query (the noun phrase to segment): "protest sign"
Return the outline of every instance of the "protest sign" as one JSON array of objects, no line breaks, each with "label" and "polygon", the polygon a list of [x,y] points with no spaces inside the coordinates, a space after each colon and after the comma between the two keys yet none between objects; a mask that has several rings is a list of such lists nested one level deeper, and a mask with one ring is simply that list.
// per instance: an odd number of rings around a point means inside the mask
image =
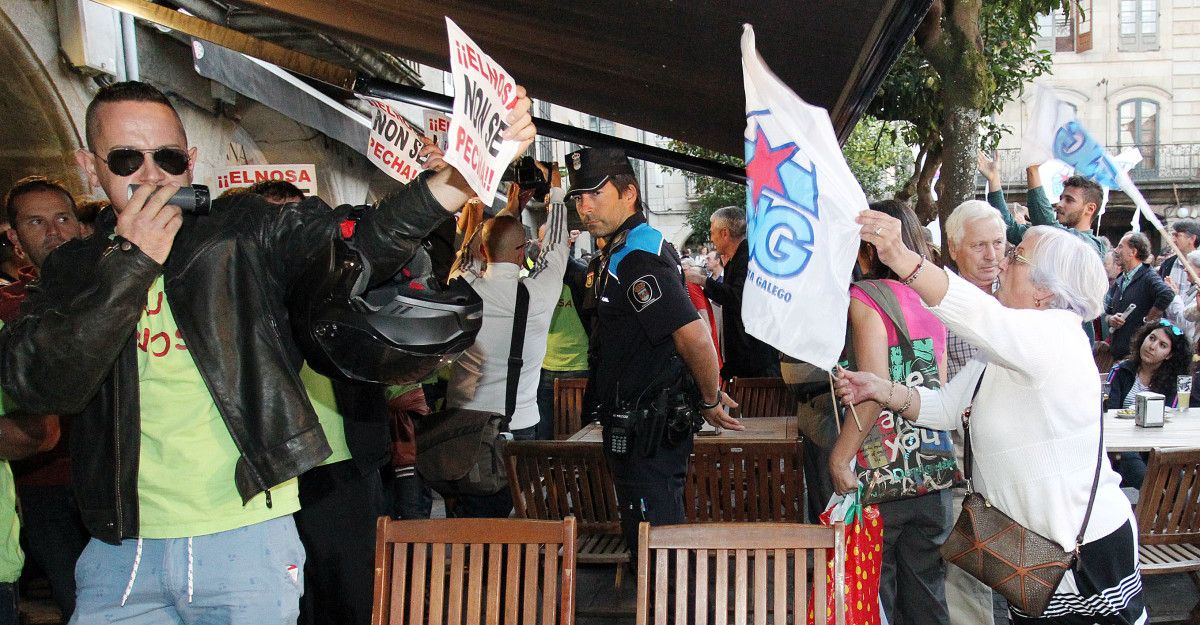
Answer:
[{"label": "protest sign", "polygon": [[385,100],[370,98],[362,98],[374,108],[370,134],[368,139],[367,154],[369,160],[394,179],[402,183],[409,183],[423,170],[423,166],[418,162],[417,157],[423,145],[418,131]]},{"label": "protest sign", "polygon": [[793,357],[825,369],[832,368],[843,348],[849,299],[849,278],[859,246],[859,227],[854,220],[857,214],[868,207],[866,197],[844,160],[827,111],[803,101],[767,67],[755,48],[754,30],[746,24],[741,43],[746,102],[747,221],[750,262],[743,293],[743,319],[747,332]]},{"label": "protest sign", "polygon": [[445,152],[448,145],[448,136],[450,124],[450,116],[439,111],[432,111],[426,110],[424,113],[424,134],[431,139]]},{"label": "protest sign", "polygon": [[228,167],[217,175],[216,196],[232,188],[247,187],[256,183],[275,180],[285,181],[294,184],[307,196],[319,195],[314,164],[280,164],[278,165],[239,165]]},{"label": "protest sign", "polygon": [[448,131],[448,144],[444,160],[458,170],[478,196],[490,202],[496,192],[505,169],[517,153],[519,142],[501,139],[501,135],[508,127],[507,116],[517,103],[516,83],[510,75],[492,59],[451,20],[446,17],[454,88],[453,113]]}]

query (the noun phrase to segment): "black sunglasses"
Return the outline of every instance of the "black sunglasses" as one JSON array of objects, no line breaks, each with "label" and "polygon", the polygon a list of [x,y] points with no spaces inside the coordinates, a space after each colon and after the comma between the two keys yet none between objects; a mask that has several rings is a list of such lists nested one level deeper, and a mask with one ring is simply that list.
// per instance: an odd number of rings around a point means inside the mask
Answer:
[{"label": "black sunglasses", "polygon": [[138,171],[144,163],[146,154],[150,153],[155,163],[166,173],[172,175],[181,175],[187,170],[189,163],[189,157],[186,151],[178,148],[166,147],[153,149],[141,150],[126,148],[117,148],[109,151],[106,158],[97,154],[95,155],[106,163],[110,171],[116,176],[128,176]]}]

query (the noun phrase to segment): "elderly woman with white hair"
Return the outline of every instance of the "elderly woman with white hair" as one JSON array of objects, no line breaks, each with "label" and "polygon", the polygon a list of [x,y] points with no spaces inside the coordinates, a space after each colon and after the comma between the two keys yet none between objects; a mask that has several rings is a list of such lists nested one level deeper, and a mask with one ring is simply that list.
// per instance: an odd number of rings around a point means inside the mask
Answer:
[{"label": "elderly woman with white hair", "polygon": [[843,403],[880,402],[919,425],[942,430],[959,428],[965,408],[972,407],[970,422],[974,489],[1015,521],[1069,551],[1074,549],[1096,484],[1094,500],[1075,566],[1067,572],[1039,620],[1010,608],[1013,623],[1142,623],[1147,618],[1138,568],[1135,522],[1127,500],[1119,489],[1119,478],[1105,462],[1097,462],[1101,449],[1100,385],[1082,322],[1100,314],[1107,283],[1099,255],[1074,235],[1052,227],[1032,227],[1001,264],[1000,286],[994,298],[927,261],[901,244],[899,221],[879,212],[865,211],[858,218],[862,239],[875,246],[880,259],[907,282],[945,325],[981,348],[979,353],[949,384],[940,389],[900,388],[874,374],[839,371],[836,390]]}]

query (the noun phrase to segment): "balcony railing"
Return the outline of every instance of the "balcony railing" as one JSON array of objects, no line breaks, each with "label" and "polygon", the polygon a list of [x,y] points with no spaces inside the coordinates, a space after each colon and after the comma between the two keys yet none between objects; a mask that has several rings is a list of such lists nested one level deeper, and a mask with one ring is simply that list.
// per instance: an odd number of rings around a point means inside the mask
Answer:
[{"label": "balcony railing", "polygon": [[[1143,159],[1129,174],[1135,182],[1191,182],[1200,184],[1200,143],[1173,143],[1142,147]],[[1026,180],[1025,169],[1021,161],[1019,149],[998,150],[1002,180],[1005,185],[1025,186]],[[1115,154],[1119,152],[1120,148],[1110,147],[1108,152]]]}]

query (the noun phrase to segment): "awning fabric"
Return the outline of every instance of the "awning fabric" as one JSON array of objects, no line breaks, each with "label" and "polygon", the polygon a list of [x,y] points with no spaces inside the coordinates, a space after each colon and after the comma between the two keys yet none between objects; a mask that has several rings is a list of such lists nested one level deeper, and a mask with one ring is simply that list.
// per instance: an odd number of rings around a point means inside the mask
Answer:
[{"label": "awning fabric", "polygon": [[237,4],[272,14],[431,66],[448,69],[449,56],[444,17],[448,15],[525,86],[532,96],[603,118],[729,154],[743,155],[742,136],[745,123],[739,44],[742,23],[754,25],[759,50],[771,68],[805,100],[829,109],[839,136],[844,138],[864,111],[885,74],[932,1],[928,0],[783,0],[730,2],[606,0],[575,2],[520,0],[367,1],[363,0],[236,0]]}]

